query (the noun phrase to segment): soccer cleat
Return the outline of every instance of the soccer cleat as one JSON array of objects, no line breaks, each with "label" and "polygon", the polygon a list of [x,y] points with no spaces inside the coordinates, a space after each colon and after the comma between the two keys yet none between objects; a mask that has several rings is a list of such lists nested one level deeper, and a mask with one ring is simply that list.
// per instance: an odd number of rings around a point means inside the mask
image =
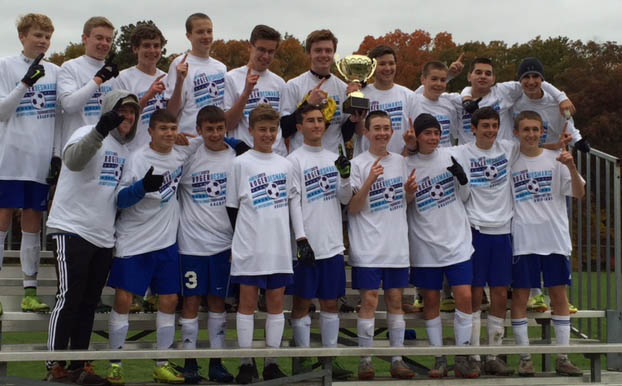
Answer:
[{"label": "soccer cleat", "polygon": [[392,362],[390,372],[392,378],[401,379],[409,379],[414,378],[415,374],[412,370],[402,359]]},{"label": "soccer cleat", "polygon": [[570,361],[566,356],[558,356],[556,359],[556,363],[555,370],[558,375],[571,376],[581,376],[583,375],[582,371],[573,364]]},{"label": "soccer cleat", "polygon": [[61,383],[65,383],[69,384],[73,382],[71,380],[68,376],[68,372],[66,368],[58,363],[59,362],[55,362],[50,369],[49,367],[45,380],[48,382]]},{"label": "soccer cleat", "polygon": [[455,310],[455,302],[454,298],[451,296],[441,300],[440,307],[440,311],[445,312],[454,312]]},{"label": "soccer cleat", "polygon": [[125,384],[125,380],[123,374],[123,369],[120,363],[111,363],[107,374],[107,380],[110,385],[123,385]]},{"label": "soccer cleat", "polygon": [[179,369],[176,365],[175,370],[181,373],[184,379],[184,383],[189,384],[198,384],[202,383],[207,379],[200,375],[198,366],[190,366]]},{"label": "soccer cleat", "polygon": [[285,375],[280,369],[276,363],[270,363],[270,364],[264,367],[262,375],[263,375],[263,380],[266,381],[274,379],[286,377],[286,373]]},{"label": "soccer cleat", "polygon": [[22,297],[21,306],[22,312],[30,312],[45,313],[50,311],[50,307],[46,304],[42,302],[38,296],[34,295],[30,295]]},{"label": "soccer cleat", "polygon": [[526,377],[530,377],[535,375],[534,365],[532,360],[530,359],[523,359],[521,358],[519,362],[518,369],[518,375],[521,376]]},{"label": "soccer cleat", "polygon": [[154,369],[153,376],[154,381],[158,383],[181,384],[185,383],[185,379],[182,374],[175,369],[168,360],[164,365],[160,366],[156,366]]},{"label": "soccer cleat", "polygon": [[435,363],[434,368],[429,370],[428,373],[428,377],[431,378],[442,378],[447,376],[448,374],[448,368],[447,361],[445,356],[440,356],[442,357],[436,357],[435,359]]},{"label": "soccer cleat", "polygon": [[101,377],[96,374],[93,366],[89,363],[85,362],[83,367],[68,371],[68,378],[75,384],[81,385],[102,386],[108,385],[108,381]]},{"label": "soccer cleat", "polygon": [[238,375],[235,378],[236,383],[241,384],[248,384],[253,383],[259,380],[258,374],[255,362],[253,359],[253,364],[242,364],[239,369]]},{"label": "soccer cleat", "polygon": [[487,375],[508,376],[514,374],[514,369],[510,368],[501,358],[496,358],[491,360],[487,360],[484,366],[484,370]]},{"label": "soccer cleat", "polygon": [[423,310],[424,306],[424,304],[422,296],[419,294],[418,294],[413,304],[413,308],[417,311],[414,312],[419,312]]},{"label": "soccer cleat", "polygon": [[548,306],[545,301],[544,295],[542,294],[538,294],[540,295],[534,296],[529,298],[527,304],[527,309],[528,311],[537,312],[545,312],[548,310]]},{"label": "soccer cleat", "polygon": [[333,379],[338,380],[347,380],[353,373],[352,371],[345,369],[337,359],[338,358],[333,358],[332,361],[332,375]]},{"label": "soccer cleat", "polygon": [[576,307],[573,305],[569,303],[569,313],[572,314],[576,314],[578,311],[577,307]]},{"label": "soccer cleat", "polygon": [[215,362],[217,361],[210,360],[208,377],[210,381],[221,383],[231,383],[234,379],[233,375],[228,372],[227,369],[223,366],[221,362]]},{"label": "soccer cleat", "polygon": [[369,361],[365,360],[360,362],[358,370],[358,379],[361,380],[373,380],[375,376],[375,374],[371,361]]},{"label": "soccer cleat", "polygon": [[480,375],[480,367],[476,363],[476,361],[471,360],[466,356],[455,356],[454,374],[456,378],[478,378]]}]

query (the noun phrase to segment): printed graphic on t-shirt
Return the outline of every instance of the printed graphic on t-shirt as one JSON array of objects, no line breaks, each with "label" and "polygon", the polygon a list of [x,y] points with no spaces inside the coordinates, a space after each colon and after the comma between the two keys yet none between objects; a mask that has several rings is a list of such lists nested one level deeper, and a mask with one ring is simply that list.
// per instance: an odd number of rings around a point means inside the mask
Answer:
[{"label": "printed graphic on t-shirt", "polygon": [[267,175],[266,173],[262,173],[249,177],[248,181],[250,188],[253,206],[257,209],[266,208],[268,207],[277,208],[283,207],[288,205],[288,195],[286,185],[287,173],[279,173]]},{"label": "printed graphic on t-shirt", "polygon": [[121,179],[125,162],[125,158],[119,157],[117,152],[109,151],[105,151],[104,156],[104,160],[100,174],[99,185],[112,187],[116,188],[118,184]]},{"label": "printed graphic on t-shirt", "polygon": [[369,197],[370,208],[371,212],[375,212],[379,211],[388,210],[392,211],[404,207],[403,197],[404,199],[403,176],[387,179],[381,176],[372,184],[368,197]]},{"label": "printed graphic on t-shirt", "polygon": [[85,117],[94,116],[99,116],[101,113],[101,107],[103,103],[103,99],[108,92],[112,91],[111,87],[107,85],[102,85],[97,89],[89,99],[83,109],[83,113]]},{"label": "printed graphic on t-shirt", "polygon": [[512,173],[512,179],[514,187],[515,201],[518,203],[526,201],[540,202],[552,200],[552,191],[551,187],[553,171],[551,170],[532,171],[526,170],[522,170],[517,172]]},{"label": "printed graphic on t-shirt", "polygon": [[[462,118],[462,125],[464,133],[468,134],[472,134],[471,125],[471,114],[464,110],[463,109]],[[499,113],[501,109],[500,102],[501,101],[497,100],[491,105],[489,106]],[[486,107],[484,106],[479,106],[482,107]]]},{"label": "printed graphic on t-shirt", "polygon": [[246,104],[244,108],[244,113],[245,117],[248,117],[251,111],[261,104],[267,104],[269,105],[278,112],[280,107],[280,91],[260,90],[256,87],[251,93]]},{"label": "printed graphic on t-shirt", "polygon": [[[148,125],[152,114],[158,109],[165,109],[167,105],[167,101],[164,98],[162,93],[158,93],[158,94],[148,101],[146,106],[144,107],[140,116],[140,122],[144,125]],[[146,94],[146,90],[137,94],[139,100]]]},{"label": "printed graphic on t-shirt", "polygon": [[435,117],[441,126],[441,130],[440,145],[450,145],[450,132],[451,124],[450,117],[444,114],[435,114]]},{"label": "printed graphic on t-shirt", "polygon": [[227,173],[221,172],[209,173],[211,172],[208,170],[197,172],[192,174],[192,200],[197,203],[204,204],[211,206],[221,206],[225,204],[226,194],[226,189]]},{"label": "printed graphic on t-shirt", "polygon": [[331,119],[331,122],[340,122],[341,111],[341,107],[342,101],[341,103],[339,95],[332,95],[328,97],[332,98],[335,102],[337,107],[335,112]]},{"label": "printed graphic on t-shirt", "polygon": [[220,73],[208,75],[204,73],[198,73],[194,75],[193,84],[193,90],[195,103],[198,109],[199,108],[209,105],[213,105],[221,107],[223,106],[224,89],[224,73]]},{"label": "printed graphic on t-shirt", "polygon": [[172,172],[168,170],[163,174],[164,178],[163,183],[159,191],[161,199],[160,204],[162,206],[168,202],[176,195],[179,183],[183,169],[183,165],[172,171]]},{"label": "printed graphic on t-shirt", "polygon": [[477,159],[470,158],[470,175],[469,182],[472,187],[494,187],[503,184],[506,180],[508,161],[504,153],[496,158],[491,158],[481,157]]},{"label": "printed graphic on t-shirt", "polygon": [[379,101],[370,101],[370,111],[376,111],[378,110],[386,112],[389,116],[391,120],[393,130],[401,132],[402,130],[403,108],[403,101],[402,100],[386,103],[379,103]]},{"label": "printed graphic on t-shirt", "polygon": [[336,197],[336,189],[338,172],[335,166],[332,165],[328,167],[320,168],[316,166],[303,171],[305,185],[307,202],[312,202],[320,199],[325,201],[333,199]]},{"label": "printed graphic on t-shirt", "polygon": [[424,177],[418,184],[418,188],[415,199],[418,210],[421,213],[431,209],[444,207],[456,200],[454,180],[453,175],[449,172],[445,172],[440,175],[433,177]]},{"label": "printed graphic on t-shirt", "polygon": [[30,116],[34,116],[38,119],[55,118],[56,106],[56,83],[48,83],[44,84],[36,84],[28,89],[21,101],[16,110],[16,117]]}]

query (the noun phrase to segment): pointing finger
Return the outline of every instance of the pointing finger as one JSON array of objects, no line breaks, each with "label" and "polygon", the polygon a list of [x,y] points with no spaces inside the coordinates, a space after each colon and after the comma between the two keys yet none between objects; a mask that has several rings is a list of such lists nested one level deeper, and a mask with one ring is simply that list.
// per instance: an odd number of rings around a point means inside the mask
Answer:
[{"label": "pointing finger", "polygon": [[316,89],[320,89],[323,84],[328,78],[323,78],[318,84],[315,88]]},{"label": "pointing finger", "polygon": [[166,74],[164,74],[160,75],[159,77],[157,77],[155,81],[157,82],[161,80],[162,78],[166,76]]},{"label": "pointing finger", "polygon": [[40,61],[41,61],[44,56],[44,53],[40,53],[35,59],[33,62],[33,65],[38,65]]},{"label": "pointing finger", "polygon": [[464,52],[462,52],[456,61],[462,63],[464,56]]},{"label": "pointing finger", "polygon": [[186,52],[182,59],[181,63],[185,63],[188,55],[188,53]]},{"label": "pointing finger", "polygon": [[340,144],[339,147],[339,156],[343,156],[344,154],[343,145]]}]

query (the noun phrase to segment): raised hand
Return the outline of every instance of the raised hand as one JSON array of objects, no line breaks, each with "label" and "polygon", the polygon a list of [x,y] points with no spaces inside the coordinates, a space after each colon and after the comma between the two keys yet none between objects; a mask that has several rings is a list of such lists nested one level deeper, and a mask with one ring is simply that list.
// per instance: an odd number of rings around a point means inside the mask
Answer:
[{"label": "raised hand", "polygon": [[452,79],[458,76],[462,71],[464,67],[463,61],[464,55],[464,53],[461,53],[457,60],[452,63],[449,67],[448,76],[449,79]]},{"label": "raised hand", "polygon": [[568,114],[570,115],[574,115],[576,113],[576,109],[574,105],[570,100],[571,99],[566,99],[559,104],[560,111],[562,115],[564,115],[568,120],[569,118]]},{"label": "raised hand", "polygon": [[154,168],[152,165],[145,175],[143,179],[143,186],[146,193],[151,192],[159,191],[160,188],[164,180],[164,175],[153,175]]},{"label": "raised hand", "polygon": [[108,134],[111,131],[118,127],[125,118],[117,113],[116,111],[112,110],[101,115],[99,120],[95,127],[96,130],[105,138]]},{"label": "raised hand", "polygon": [[323,84],[327,79],[328,78],[323,78],[318,84],[318,85],[309,92],[309,95],[307,99],[307,102],[312,105],[318,105],[322,104],[325,99],[326,99],[328,94],[324,91],[320,89]]},{"label": "raised hand", "polygon": [[361,87],[361,84],[357,82],[350,82],[347,86],[346,91],[346,95],[348,95],[353,92],[360,91]]},{"label": "raised hand", "polygon": [[103,66],[94,76],[100,78],[103,83],[119,75],[118,67],[113,61],[115,56],[113,52],[106,60]]},{"label": "raised hand", "polygon": [[475,100],[470,99],[468,100],[464,100],[462,103],[463,109],[470,114],[473,114],[478,108],[479,110],[479,103],[482,99],[482,97],[479,98]]},{"label": "raised hand", "polygon": [[560,154],[556,159],[558,161],[566,166],[570,169],[572,170],[572,169],[576,168],[572,154],[566,150],[563,150]]},{"label": "raised hand", "polygon": [[247,73],[246,75],[245,86],[243,92],[243,94],[248,95],[252,92],[256,85],[259,79],[259,75],[258,74],[254,74],[253,75],[251,66],[249,62]]},{"label": "raised hand", "polygon": [[159,94],[165,91],[166,87],[163,81],[162,82],[162,78],[166,76],[166,74],[162,74],[154,80],[154,81],[151,85],[147,93],[149,99],[153,98],[154,96]]},{"label": "raised hand", "polygon": [[334,163],[342,179],[349,178],[351,170],[351,164],[345,155],[343,148],[343,145],[339,144],[339,156]]},{"label": "raised hand", "polygon": [[188,74],[188,70],[189,66],[186,62],[188,54],[187,52],[183,57],[181,61],[177,64],[176,69],[177,81],[179,82],[183,82]]},{"label": "raised hand", "polygon": [[407,195],[410,195],[415,194],[418,188],[416,180],[416,168],[413,168],[405,184],[404,185]]},{"label": "raised hand", "polygon": [[374,183],[377,179],[379,176],[383,174],[384,170],[383,166],[379,164],[380,160],[384,157],[380,156],[372,165],[367,181],[370,185]]},{"label": "raised hand", "polygon": [[451,155],[452,165],[446,168],[451,174],[457,178],[460,184],[461,185],[465,185],[468,183],[468,179],[465,172],[463,168],[456,160],[453,156],[452,157]]},{"label": "raised hand", "polygon": [[416,151],[417,147],[417,143],[416,134],[413,125],[412,119],[410,117],[409,119],[409,128],[404,132],[403,137],[406,147],[409,152],[413,152]]},{"label": "raised hand", "polygon": [[311,266],[315,265],[315,256],[314,252],[307,239],[304,238],[296,241],[297,247],[297,258],[300,263]]},{"label": "raised hand", "polygon": [[23,83],[28,87],[32,87],[37,81],[45,75],[45,69],[40,63],[45,54],[41,53],[35,59],[28,69],[21,81]]}]

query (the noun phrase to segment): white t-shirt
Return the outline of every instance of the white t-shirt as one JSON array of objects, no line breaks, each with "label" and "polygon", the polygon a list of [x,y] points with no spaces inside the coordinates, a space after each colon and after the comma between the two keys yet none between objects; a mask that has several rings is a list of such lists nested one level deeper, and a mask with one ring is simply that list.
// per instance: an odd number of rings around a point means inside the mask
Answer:
[{"label": "white t-shirt", "polygon": [[124,258],[159,250],[171,246],[176,242],[179,219],[178,187],[183,171],[183,167],[189,156],[197,149],[198,141],[192,141],[190,146],[176,146],[167,154],[158,153],[147,145],[139,149],[130,157],[128,166],[123,174],[120,189],[127,187],[144,178],[150,167],[154,167],[153,174],[164,175],[164,181],[159,191],[146,193],[145,197],[131,207],[122,209],[116,223],[116,246],[115,256]]},{"label": "white t-shirt", "polygon": [[[408,178],[405,159],[400,154],[390,153],[378,163],[384,167],[384,172],[371,186],[364,208],[355,215],[349,214],[348,231],[350,246],[350,257],[349,262],[352,266],[367,267],[399,268],[409,266],[409,251],[406,213],[407,205],[404,184]],[[372,164],[379,158],[367,151],[351,160],[351,182],[354,192],[358,191],[368,177]]]},{"label": "white t-shirt", "polygon": [[329,258],[344,252],[341,207],[339,202],[349,202],[352,190],[348,179],[344,180],[340,176],[334,163],[338,155],[320,147],[313,147],[305,144],[291,153],[287,158],[293,164],[292,173],[293,185],[300,196],[305,234],[315,254],[317,260]]},{"label": "white t-shirt", "polygon": [[[260,104],[269,104],[277,112],[281,112],[281,100],[286,84],[282,78],[268,70],[258,74],[259,78],[244,108],[242,116],[237,126],[230,134],[233,137],[242,140],[252,148],[254,143],[249,130],[249,123],[248,119],[251,111]],[[239,99],[243,90],[244,90],[248,68],[246,65],[229,71],[226,75],[225,80],[224,110],[229,110]],[[280,128],[276,140],[272,148],[274,152],[282,156],[287,156],[287,151],[282,136]]]},{"label": "white t-shirt", "polygon": [[[207,58],[201,58],[188,53],[186,60],[188,67],[188,72],[184,81],[181,93],[181,109],[178,116],[179,130],[184,133],[196,134],[196,120],[197,114],[202,107],[212,105],[224,108],[223,98],[224,98],[226,65],[211,57]],[[168,76],[166,78],[166,89],[163,98],[170,101],[175,87],[177,77],[176,66],[183,59],[184,55],[181,55],[174,59],[169,68]]]},{"label": "white t-shirt", "polygon": [[569,256],[572,250],[565,196],[572,196],[571,176],[567,167],[556,160],[560,152],[544,149],[539,156],[529,157],[521,154],[518,159],[512,166],[511,172],[514,202],[514,215],[512,223],[512,231],[514,255],[535,254],[541,255],[558,254]]},{"label": "white t-shirt", "polygon": [[439,99],[435,101],[427,98],[422,94],[415,94],[413,101],[412,113],[413,121],[422,113],[427,113],[433,115],[437,120],[441,127],[441,134],[439,146],[444,147],[452,146],[451,138],[456,138],[460,129],[461,123],[458,111],[456,109],[456,98],[460,99],[459,94],[449,94],[445,93],[440,95]]},{"label": "white t-shirt", "polygon": [[[380,90],[375,87],[373,83],[362,89],[364,96],[370,100],[370,111],[374,111],[379,110],[384,111],[390,116],[393,130],[393,134],[387,148],[388,151],[400,154],[404,148],[403,134],[409,127],[409,119],[415,119],[412,111],[415,95],[413,91],[403,86],[395,84],[390,90]],[[356,135],[356,139],[354,147],[354,157],[369,149],[369,140],[363,135]]]},{"label": "white t-shirt", "polygon": [[[81,171],[72,171],[63,164],[47,224],[48,227],[59,229],[69,233],[75,233],[89,242],[101,248],[112,248],[115,244],[115,232],[114,225],[117,212],[117,193],[129,153],[127,146],[118,142],[111,134],[102,140],[102,145]],[[92,130],[94,126],[90,125],[78,129],[69,140],[66,147],[79,141]]]},{"label": "white t-shirt", "polygon": [[88,125],[93,125],[97,123],[101,114],[101,107],[105,94],[112,90],[113,79],[107,81],[98,86],[93,79],[95,75],[103,66],[105,62],[84,55],[64,62],[58,75],[58,100],[63,112],[63,119],[62,142],[63,147],[76,129]]},{"label": "white t-shirt", "polygon": [[[159,77],[167,74],[163,71],[157,69],[154,75],[147,74],[140,70],[136,66],[120,71],[119,77],[115,78],[112,88],[117,89],[121,89],[126,90],[137,96],[139,100],[146,94],[155,80]],[[143,109],[137,123],[137,128],[135,138],[127,145],[131,152],[149,143],[151,138],[148,132],[150,117],[156,109],[162,109],[166,108],[166,102],[163,98],[163,92],[149,100]],[[166,79],[162,78],[162,82],[166,83]]]},{"label": "white t-shirt", "polygon": [[245,276],[268,275],[278,273],[292,273],[292,254],[290,240],[289,199],[293,190],[291,174],[292,164],[284,158],[274,153],[264,153],[250,150],[234,160],[228,181],[226,203],[228,207],[239,208],[232,244],[232,253],[231,276]]},{"label": "white t-shirt", "polygon": [[510,233],[510,223],[512,216],[512,206],[511,187],[509,175],[511,166],[520,153],[518,143],[501,139],[497,139],[489,150],[479,149],[474,142],[459,146],[453,149],[456,158],[460,164],[465,166],[465,171],[469,176],[470,196],[466,203],[466,209],[472,227],[485,234],[505,234]]},{"label": "white t-shirt", "polygon": [[[322,147],[333,152],[337,152],[339,144],[343,145],[343,136],[341,130],[341,126],[345,120],[349,115],[342,113],[342,105],[346,98],[346,84],[334,75],[332,75],[322,85],[321,90],[328,92],[328,97],[334,99],[337,108],[326,131],[323,136],[322,141]],[[306,95],[320,83],[321,79],[308,71],[288,81],[285,90],[282,105],[282,115],[290,115],[296,110],[298,105],[303,101]],[[292,152],[303,144],[303,138],[301,134],[296,132],[290,139],[289,150]]]},{"label": "white t-shirt", "polygon": [[179,253],[188,255],[205,256],[211,256],[231,248],[233,232],[225,206],[228,176],[235,156],[235,151],[229,147],[221,151],[211,151],[205,146],[200,146],[185,164],[180,186],[180,195],[181,213],[178,240]]},{"label": "white t-shirt", "polygon": [[22,55],[0,58],[0,180],[11,180],[34,181],[45,185],[54,143],[56,108],[58,66],[44,61],[39,62],[44,66],[45,75],[41,78],[31,87],[24,86],[21,81],[33,61]]},{"label": "white t-shirt", "polygon": [[543,133],[540,140],[540,144],[546,144],[555,143],[559,141],[562,132],[565,124],[567,123],[566,132],[572,136],[572,145],[582,138],[582,136],[575,126],[572,117],[568,120],[560,114],[559,104],[555,98],[549,93],[543,90],[543,96],[539,99],[532,99],[523,94],[513,106],[511,111],[514,120],[520,112],[527,111],[535,111],[541,116],[543,125]]},{"label": "white t-shirt", "polygon": [[469,260],[473,252],[471,229],[464,205],[457,191],[462,188],[457,180],[446,168],[452,165],[451,157],[453,154],[450,148],[439,148],[432,153],[425,155],[420,153],[407,157],[407,170],[417,169],[415,174],[418,188],[414,200],[409,204],[407,214],[411,266],[418,267],[443,267]]}]

